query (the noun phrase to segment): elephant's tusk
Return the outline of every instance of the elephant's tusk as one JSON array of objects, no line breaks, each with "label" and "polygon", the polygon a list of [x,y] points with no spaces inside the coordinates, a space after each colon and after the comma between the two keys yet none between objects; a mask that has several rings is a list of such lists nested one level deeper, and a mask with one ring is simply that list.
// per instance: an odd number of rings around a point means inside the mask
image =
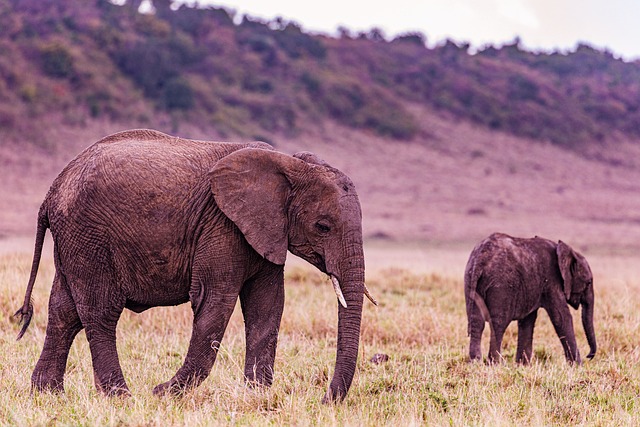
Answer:
[{"label": "elephant's tusk", "polygon": [[364,288],[364,293],[369,300],[376,306],[378,305],[378,303],[376,299],[370,294],[370,292],[367,287],[366,284],[363,284]]},{"label": "elephant's tusk", "polygon": [[345,308],[347,308],[347,305],[341,290],[340,285],[338,280],[335,276],[331,275],[330,277],[333,285],[334,290],[339,301],[341,305]]}]

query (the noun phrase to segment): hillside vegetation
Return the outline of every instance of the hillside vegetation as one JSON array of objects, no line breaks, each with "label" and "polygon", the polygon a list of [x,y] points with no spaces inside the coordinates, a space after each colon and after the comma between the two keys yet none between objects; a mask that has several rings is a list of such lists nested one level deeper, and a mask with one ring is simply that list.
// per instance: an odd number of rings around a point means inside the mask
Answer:
[{"label": "hillside vegetation", "polygon": [[502,47],[489,46],[472,55],[468,45],[448,41],[428,49],[424,35],[410,32],[388,41],[378,29],[356,35],[343,28],[339,37],[308,34],[298,24],[278,19],[267,23],[245,16],[238,20],[230,11],[220,8],[172,7],[172,0],[154,0],[155,13],[138,13],[140,1],[130,0],[121,5],[105,0],[0,0],[0,137],[5,140],[47,143],[46,125],[82,126],[87,120],[98,119],[149,127],[161,116],[175,132],[186,124],[216,130],[222,135],[269,139],[278,134],[293,135],[326,121],[396,140],[412,140],[424,132],[410,106],[418,104],[454,120],[470,121],[492,130],[573,147],[586,141],[620,140],[640,138],[640,63],[625,63],[610,53],[582,44],[570,52],[534,53],[521,49],[517,40]]}]

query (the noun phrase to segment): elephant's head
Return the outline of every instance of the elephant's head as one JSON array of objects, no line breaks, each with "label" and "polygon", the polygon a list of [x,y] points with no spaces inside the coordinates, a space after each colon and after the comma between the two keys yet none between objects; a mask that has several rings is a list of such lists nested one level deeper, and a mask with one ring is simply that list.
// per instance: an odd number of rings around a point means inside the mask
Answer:
[{"label": "elephant's head", "polygon": [[590,267],[585,258],[562,241],[559,241],[556,250],[558,258],[558,262],[563,281],[563,289],[567,303],[575,309],[582,305],[582,321],[586,336],[590,347],[590,351],[587,357],[591,359],[595,355],[597,347],[593,321],[594,305],[594,300],[593,277]]},{"label": "elephant's head", "polygon": [[243,149],[229,155],[219,161],[210,173],[211,185],[216,202],[225,215],[236,224],[254,250],[272,263],[284,265],[287,249],[309,262],[330,276],[340,303],[336,365],[332,381],[324,402],[344,399],[351,384],[355,370],[358,351],[363,295],[369,296],[364,283],[364,262],[360,203],[353,184],[347,176],[310,153],[301,153],[291,156],[274,151],[257,149]]}]

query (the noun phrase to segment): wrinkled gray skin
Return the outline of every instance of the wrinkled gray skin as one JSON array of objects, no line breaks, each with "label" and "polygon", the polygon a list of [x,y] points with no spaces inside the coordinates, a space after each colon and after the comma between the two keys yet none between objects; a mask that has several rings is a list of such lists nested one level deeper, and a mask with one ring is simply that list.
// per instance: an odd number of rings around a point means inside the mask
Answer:
[{"label": "wrinkled gray skin", "polygon": [[249,383],[271,385],[278,332],[284,305],[283,270],[287,249],[339,280],[348,308],[339,305],[337,353],[334,375],[324,401],[343,400],[353,379],[358,350],[364,285],[364,268],[360,205],[351,179],[308,152],[290,156],[275,151],[266,143],[235,144],[187,140],[144,129],[117,133],[92,145],[75,158],[56,178],[40,209],[33,266],[24,305],[16,314],[25,322],[19,338],[26,329],[33,313],[30,298],[47,227],[53,235],[56,272],[49,301],[49,314],[44,347],[31,379],[34,389],[63,391],[63,378],[70,346],[77,333],[84,328],[91,350],[96,388],[108,395],[129,394],[116,351],[116,324],[124,308],[139,312],[155,306],[170,306],[190,302],[194,313],[192,336],[184,363],[172,379],[154,388],[154,393],[180,393],[201,383],[210,373],[226,327],[239,296],[245,321],[246,343],[245,377]]},{"label": "wrinkled gray skin", "polygon": [[488,358],[491,363],[500,360],[500,352],[503,335],[509,323],[514,320],[518,320],[518,339],[516,355],[516,362],[527,364],[531,361],[533,333],[538,310],[541,306],[546,310],[564,349],[566,359],[571,363],[582,363],[577,345],[569,305],[575,309],[582,305],[582,322],[590,348],[589,359],[595,356],[597,346],[593,323],[594,297],[593,278],[589,265],[584,257],[561,241],[557,243],[538,237],[530,239],[516,238],[496,232],[478,244],[471,253],[465,272],[465,295],[470,341],[470,360],[481,359],[481,339],[486,320],[491,325],[491,339]]}]

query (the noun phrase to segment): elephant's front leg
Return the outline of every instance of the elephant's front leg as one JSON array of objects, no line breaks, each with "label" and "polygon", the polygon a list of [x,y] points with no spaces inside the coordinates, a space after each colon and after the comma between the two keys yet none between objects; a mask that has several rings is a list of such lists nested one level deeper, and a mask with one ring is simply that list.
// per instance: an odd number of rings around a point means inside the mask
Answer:
[{"label": "elephant's front leg", "polygon": [[218,283],[208,287],[199,283],[205,283],[205,281],[195,283],[190,294],[194,316],[193,328],[189,346],[183,365],[170,380],[155,387],[152,393],[159,395],[167,393],[180,394],[190,388],[195,388],[208,377],[215,361],[220,344],[237,300],[240,284],[232,284]]},{"label": "elephant's front leg", "polygon": [[273,380],[273,370],[277,343],[278,333],[284,306],[284,279],[283,266],[270,264],[267,268],[245,284],[240,294],[241,305],[245,321],[246,347],[246,354],[244,375],[248,383],[270,386]]},{"label": "elephant's front leg", "polygon": [[581,360],[578,348],[577,347],[572,317],[567,304],[562,300],[547,309],[550,319],[559,338],[563,347],[567,361],[574,363],[581,364]]}]

